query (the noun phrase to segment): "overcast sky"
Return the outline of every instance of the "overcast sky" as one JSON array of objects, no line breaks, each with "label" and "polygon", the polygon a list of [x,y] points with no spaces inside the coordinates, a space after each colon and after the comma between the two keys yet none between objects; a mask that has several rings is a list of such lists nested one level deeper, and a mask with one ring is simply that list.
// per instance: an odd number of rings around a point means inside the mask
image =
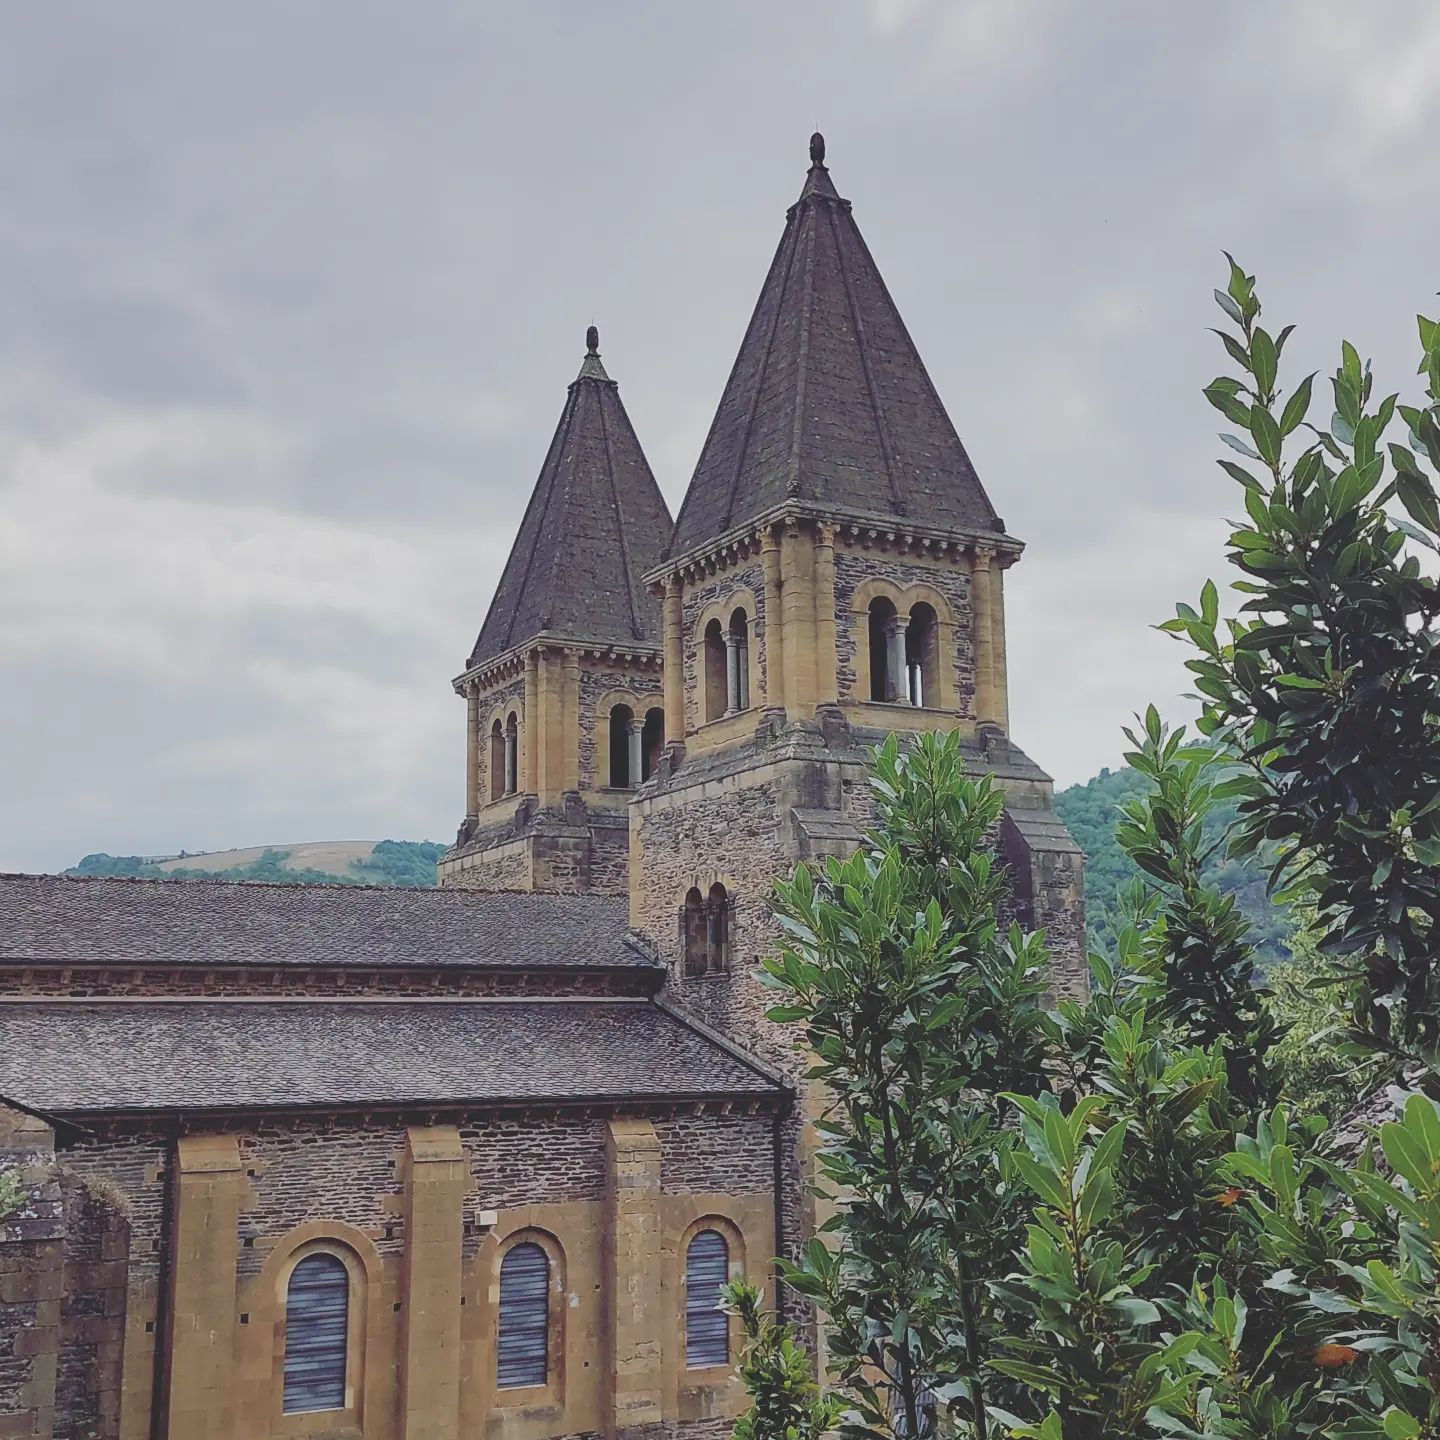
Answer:
[{"label": "overcast sky", "polygon": [[996,506],[1029,548],[1008,589],[1013,733],[1064,784],[1119,762],[1122,723],[1150,699],[1185,715],[1180,648],[1147,628],[1221,569],[1223,515],[1240,507],[1214,462],[1218,417],[1198,394],[1223,359],[1209,327],[1224,246],[1259,274],[1269,320],[1296,323],[1294,373],[1329,364],[1342,334],[1372,356],[1388,388],[1414,383],[1414,316],[1440,288],[1440,198],[1432,139],[1440,106],[1440,4],[981,0],[561,4],[15,0],[0,12],[0,869],[60,869],[89,851],[151,853],[330,838],[449,838],[463,810],[462,705],[448,688],[479,626],[591,323],[672,509],[677,506],[805,166],[809,131],[824,130],[830,162]]}]

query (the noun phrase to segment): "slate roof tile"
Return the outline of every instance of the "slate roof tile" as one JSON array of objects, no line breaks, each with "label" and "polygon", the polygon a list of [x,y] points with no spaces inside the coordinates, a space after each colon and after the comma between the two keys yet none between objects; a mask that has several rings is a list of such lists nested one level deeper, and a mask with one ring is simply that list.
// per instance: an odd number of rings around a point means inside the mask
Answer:
[{"label": "slate roof tile", "polygon": [[189,1109],[338,1107],[380,1105],[744,1096],[779,1093],[776,1083],[649,1001],[324,1001],[0,1002],[0,1095],[43,1112],[69,1114]]},{"label": "slate roof tile", "polygon": [[646,594],[640,577],[663,557],[672,527],[671,517],[619,395],[617,384],[607,376],[598,354],[598,337],[591,327],[589,351],[574,382],[511,551],[468,663],[474,665],[491,659],[543,632],[602,644],[659,645],[659,602]]},{"label": "slate roof tile", "polygon": [[787,214],[786,224],[676,522],[668,553],[674,557],[698,548],[788,499],[821,504],[834,513],[892,519],[908,517],[939,529],[998,533],[1000,523],[850,211],[850,202],[839,197],[824,164],[824,141],[818,134],[811,141],[812,165],[800,198]]},{"label": "slate roof tile", "polygon": [[520,968],[637,966],[652,963],[628,941],[628,905],[625,897],[469,892],[451,889],[393,888],[64,877],[51,875],[0,875],[0,963],[13,962],[390,967],[423,965]]}]

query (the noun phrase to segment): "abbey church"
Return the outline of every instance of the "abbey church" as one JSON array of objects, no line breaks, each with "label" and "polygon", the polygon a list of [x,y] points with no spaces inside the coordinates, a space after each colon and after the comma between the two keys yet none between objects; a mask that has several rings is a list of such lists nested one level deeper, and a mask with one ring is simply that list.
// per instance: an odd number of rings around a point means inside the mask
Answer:
[{"label": "abbey church", "polygon": [[980,481],[827,165],[819,134],[677,517],[672,519],[592,329],[491,606],[457,677],[467,735],[463,818],[434,890],[0,876],[0,1436],[170,1440],[724,1438],[743,1406],[734,1323],[717,1305],[724,1279],[742,1274],[774,1294],[772,1257],[802,1241],[814,1222],[806,1182],[815,1138],[793,1033],[768,1021],[755,969],[776,939],[767,899],[777,875],[856,849],[869,822],[868,750],[889,733],[957,729],[975,773],[995,774],[1008,802],[998,838],[1020,920],[1049,933],[1059,989],[1083,987],[1082,857],[1051,808],[1051,780],[1009,737],[1004,607],[1005,573],[1022,555]]}]

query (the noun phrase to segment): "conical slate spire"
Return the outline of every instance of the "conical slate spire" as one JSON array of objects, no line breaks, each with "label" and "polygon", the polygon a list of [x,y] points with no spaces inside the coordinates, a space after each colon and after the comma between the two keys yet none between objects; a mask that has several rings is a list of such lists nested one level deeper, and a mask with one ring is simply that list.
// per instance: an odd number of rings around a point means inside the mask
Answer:
[{"label": "conical slate spire", "polygon": [[671,517],[623,405],[600,360],[598,331],[592,324],[587,333],[587,352],[567,399],[533,493],[468,664],[480,664],[542,633],[605,645],[659,644],[658,603],[647,596],[639,577],[663,557],[672,526]]},{"label": "conical slate spire", "polygon": [[1001,526],[851,214],[850,202],[838,196],[826,167],[824,138],[817,133],[810,141],[811,165],[799,199],[788,211],[786,225],[679,514],[669,552],[673,556],[695,549],[790,498],[821,506],[835,514],[911,520],[938,528],[990,532]]}]

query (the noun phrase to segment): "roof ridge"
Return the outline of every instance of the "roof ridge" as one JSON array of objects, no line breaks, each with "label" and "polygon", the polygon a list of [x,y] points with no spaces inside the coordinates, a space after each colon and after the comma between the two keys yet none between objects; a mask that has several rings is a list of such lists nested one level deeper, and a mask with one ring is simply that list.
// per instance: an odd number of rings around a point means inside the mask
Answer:
[{"label": "roof ridge", "polygon": [[[889,434],[875,386],[868,353],[869,343],[863,319],[856,304],[853,282],[840,239],[834,208],[830,207],[827,212],[838,265],[850,310],[859,355],[884,460],[889,486],[901,515],[906,512],[906,497],[895,470]],[[858,227],[851,218],[851,224],[858,236]]]},{"label": "roof ridge", "polygon": [[640,633],[640,622],[635,587],[636,580],[631,567],[624,505],[616,481],[613,449],[603,396],[597,397],[600,427],[605,454],[605,467],[613,505],[617,518],[617,532],[632,632],[638,637]]},{"label": "roof ridge", "polygon": [[156,876],[82,875],[57,872],[0,872],[0,881],[54,881],[74,884],[124,886],[181,886],[198,890],[221,888],[332,893],[434,894],[461,897],[468,903],[498,896],[543,901],[625,904],[625,896],[574,892],[551,892],[500,888],[483,891],[437,885],[383,885],[372,882],[348,883],[263,880],[229,880],[214,876],[194,877],[178,874],[168,874]]}]

